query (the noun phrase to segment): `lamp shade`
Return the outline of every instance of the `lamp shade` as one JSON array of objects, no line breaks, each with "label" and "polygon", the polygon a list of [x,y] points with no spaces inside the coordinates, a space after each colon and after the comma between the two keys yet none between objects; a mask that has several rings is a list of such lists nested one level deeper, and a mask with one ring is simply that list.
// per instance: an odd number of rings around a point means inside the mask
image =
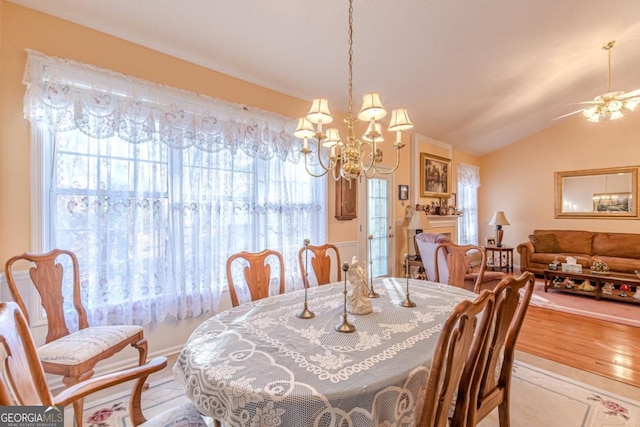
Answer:
[{"label": "lamp shade", "polygon": [[404,108],[399,108],[392,110],[391,119],[388,128],[389,131],[402,131],[407,130],[413,128],[413,125],[409,118],[407,110]]},{"label": "lamp shade", "polygon": [[414,212],[409,222],[408,226],[408,230],[423,230],[423,231],[431,229],[431,226],[426,216],[426,215],[416,212]]},{"label": "lamp shade", "polygon": [[306,116],[306,119],[310,122],[315,124],[322,123],[327,124],[332,122],[333,118],[330,113],[328,105],[328,100],[325,98],[317,98],[312,100],[312,105],[309,111]]},{"label": "lamp shade", "polygon": [[338,129],[336,128],[328,128],[327,131],[326,139],[324,140],[323,145],[325,147],[330,147],[334,146],[340,142],[340,138]]},{"label": "lamp shade", "polygon": [[306,139],[312,138],[315,134],[312,123],[307,120],[308,119],[304,118],[300,118],[296,129],[294,132],[294,134],[297,138]]},{"label": "lamp shade", "polygon": [[503,211],[496,211],[488,224],[491,225],[497,225],[501,226],[506,225],[510,225]]},{"label": "lamp shade", "polygon": [[364,94],[362,107],[358,115],[359,120],[367,122],[373,120],[378,120],[382,118],[386,115],[386,111],[381,103],[380,98],[378,93],[373,92],[373,93]]}]

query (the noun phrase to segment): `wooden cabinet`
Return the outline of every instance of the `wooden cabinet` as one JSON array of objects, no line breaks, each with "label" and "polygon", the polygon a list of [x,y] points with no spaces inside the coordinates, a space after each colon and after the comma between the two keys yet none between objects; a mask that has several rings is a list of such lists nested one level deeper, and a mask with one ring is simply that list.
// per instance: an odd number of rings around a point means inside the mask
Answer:
[{"label": "wooden cabinet", "polygon": [[339,220],[349,220],[357,218],[357,189],[358,183],[356,179],[350,181],[342,177],[337,181],[335,183],[335,218]]}]

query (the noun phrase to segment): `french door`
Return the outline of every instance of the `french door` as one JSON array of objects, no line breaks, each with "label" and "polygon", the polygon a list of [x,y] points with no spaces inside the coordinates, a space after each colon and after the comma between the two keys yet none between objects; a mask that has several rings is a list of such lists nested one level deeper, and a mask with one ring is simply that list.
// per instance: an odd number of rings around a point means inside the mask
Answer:
[{"label": "french door", "polygon": [[359,247],[358,254],[365,254],[361,261],[370,262],[368,273],[374,277],[395,275],[395,240],[393,231],[392,188],[392,176],[381,176],[370,179],[363,180],[359,192],[360,196],[359,204],[362,208],[359,217],[359,230],[358,237]]}]

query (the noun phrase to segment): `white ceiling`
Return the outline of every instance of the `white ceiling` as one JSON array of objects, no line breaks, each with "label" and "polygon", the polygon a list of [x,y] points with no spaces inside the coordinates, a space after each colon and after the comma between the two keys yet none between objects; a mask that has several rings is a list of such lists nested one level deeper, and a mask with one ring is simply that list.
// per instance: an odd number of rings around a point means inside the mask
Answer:
[{"label": "white ceiling", "polygon": [[[457,148],[480,156],[557,123],[551,119],[582,107],[570,104],[590,100],[607,90],[607,53],[600,48],[610,40],[618,40],[612,52],[611,90],[627,91],[640,88],[640,0],[354,0],[354,109],[359,108],[362,93],[378,91],[386,108],[407,107],[417,133],[453,144]],[[55,0],[10,0],[17,3],[237,77],[306,100],[321,96],[329,99],[332,110],[347,111],[348,7],[347,0]]]}]

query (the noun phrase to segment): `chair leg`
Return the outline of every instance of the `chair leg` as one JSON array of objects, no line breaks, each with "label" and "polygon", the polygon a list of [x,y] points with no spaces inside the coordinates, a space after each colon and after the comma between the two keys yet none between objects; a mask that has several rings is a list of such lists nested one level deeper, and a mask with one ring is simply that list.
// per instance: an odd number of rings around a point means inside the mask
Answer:
[{"label": "chair leg", "polygon": [[502,401],[498,407],[499,413],[499,423],[500,427],[510,427],[510,421],[509,398],[507,393]]},{"label": "chair leg", "polygon": [[84,399],[77,399],[77,400],[73,402],[73,408],[75,419],[75,423],[76,427],[83,427],[83,407]]}]

